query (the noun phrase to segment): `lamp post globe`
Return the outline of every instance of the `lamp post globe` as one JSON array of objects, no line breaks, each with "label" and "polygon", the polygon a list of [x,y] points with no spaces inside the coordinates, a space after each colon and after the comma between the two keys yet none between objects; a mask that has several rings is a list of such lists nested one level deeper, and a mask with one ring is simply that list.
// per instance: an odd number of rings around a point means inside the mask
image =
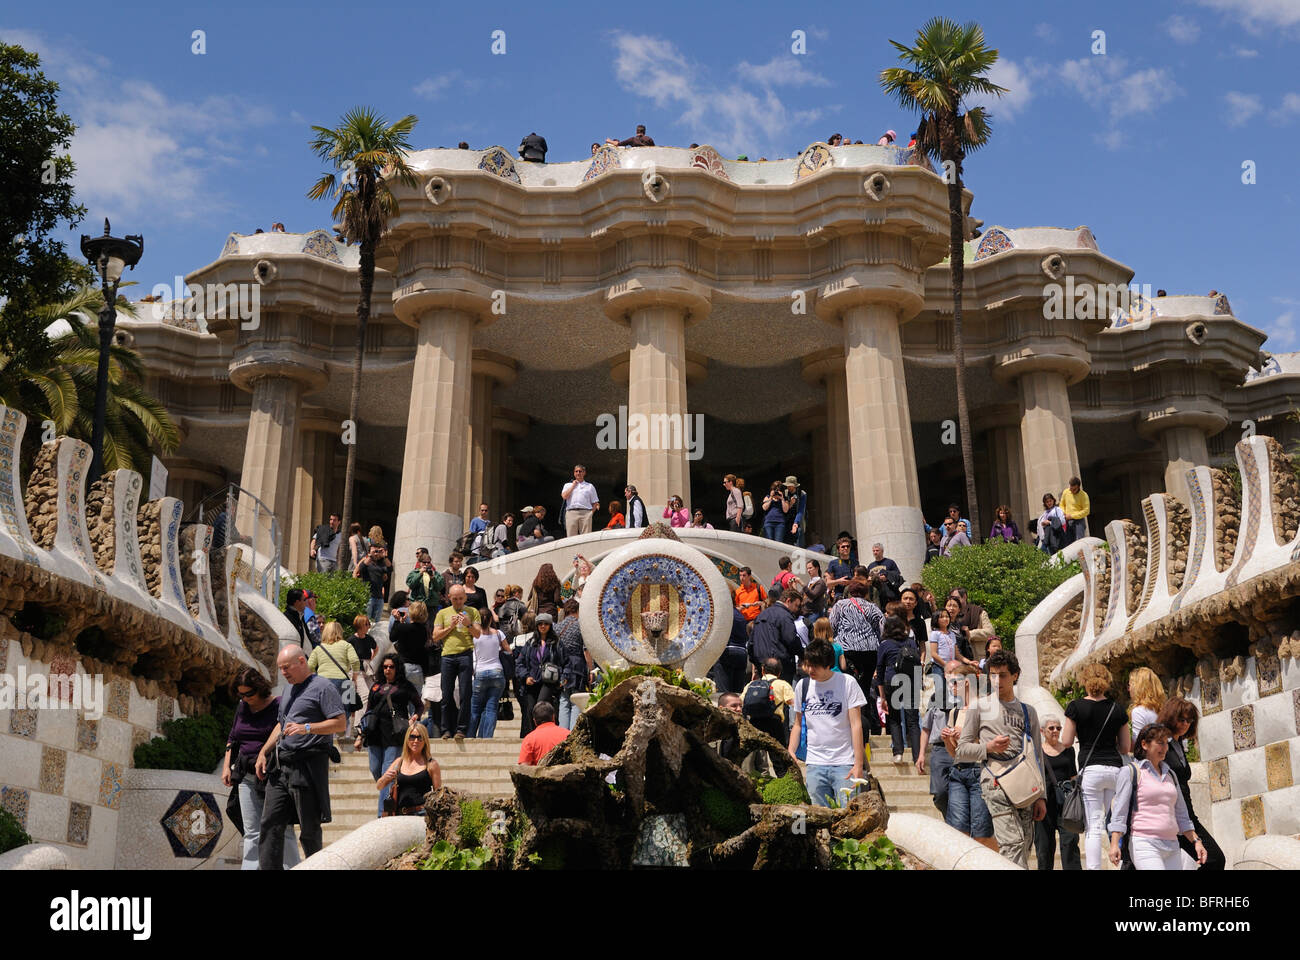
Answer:
[{"label": "lamp post globe", "polygon": [[88,482],[93,482],[103,474],[103,445],[107,400],[110,350],[113,339],[116,316],[115,302],[122,273],[125,268],[133,269],[143,253],[143,236],[130,234],[124,238],[116,238],[111,235],[110,224],[106,217],[103,236],[93,238],[83,235],[81,239],[81,252],[100,277],[104,303],[98,315],[98,325],[100,341],[92,441],[93,458]]}]

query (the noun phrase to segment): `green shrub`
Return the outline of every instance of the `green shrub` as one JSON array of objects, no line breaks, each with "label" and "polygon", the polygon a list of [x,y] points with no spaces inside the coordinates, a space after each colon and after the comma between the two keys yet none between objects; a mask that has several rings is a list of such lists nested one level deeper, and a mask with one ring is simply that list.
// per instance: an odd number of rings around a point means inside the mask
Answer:
[{"label": "green shrub", "polygon": [[212,713],[204,716],[180,718],[166,723],[163,729],[164,735],[138,745],[134,752],[134,766],[139,769],[165,769],[212,773],[222,761],[228,736],[233,720],[233,710],[226,706],[217,706]]},{"label": "green shrub", "polygon": [[788,771],[783,777],[770,780],[763,784],[760,790],[763,802],[767,804],[805,804],[810,802],[806,788]]},{"label": "green shrub", "polygon": [[1012,544],[990,542],[955,550],[952,555],[925,565],[922,575],[923,584],[938,598],[944,598],[956,587],[965,587],[970,601],[983,606],[988,613],[996,634],[1002,639],[1008,649],[1013,649],[1015,632],[1028,613],[1058,586],[1080,571],[1077,562],[1059,565],[1050,562],[1047,556],[1030,544]]},{"label": "green shrub", "polygon": [[0,854],[31,843],[31,839],[14,816],[6,809],[0,807]]},{"label": "green shrub", "polygon": [[700,803],[708,822],[729,836],[742,832],[751,824],[747,807],[715,786],[705,786],[701,792]]},{"label": "green shrub", "polygon": [[481,844],[484,836],[491,825],[492,819],[484,808],[480,800],[473,799],[462,799],[459,805],[461,819],[458,828],[458,836],[462,845],[466,847],[475,847]]},{"label": "green shrub", "polygon": [[688,689],[707,699],[711,699],[715,691],[711,681],[698,682],[690,681],[682,670],[671,670],[663,666],[646,665],[621,668],[612,667],[603,669],[600,681],[592,692],[588,705],[593,705],[614,687],[630,677],[639,676],[656,676],[668,683],[683,689]]},{"label": "green shrub", "polygon": [[838,841],[833,849],[833,869],[850,870],[901,870],[905,867],[895,846],[886,836],[880,836],[870,844],[849,838]]},{"label": "green shrub", "polygon": [[429,857],[421,863],[419,869],[424,870],[480,870],[491,858],[491,853],[487,848],[479,847],[464,850],[458,849],[447,841],[441,840],[434,844]]},{"label": "green shrub", "polygon": [[[337,620],[343,625],[345,637],[350,638],[354,632],[352,624],[356,616],[365,613],[370,590],[366,581],[352,577],[349,572],[335,571],[326,573],[305,573],[282,580],[280,596],[280,608],[284,609],[289,589],[308,589],[317,594],[318,600],[314,609],[323,622]],[[394,577],[398,576],[395,565]]]},{"label": "green shrub", "polygon": [[1069,703],[1086,695],[1086,691],[1077,681],[1071,680],[1068,686],[1060,688],[1053,687],[1051,692],[1063,710],[1069,705]]}]

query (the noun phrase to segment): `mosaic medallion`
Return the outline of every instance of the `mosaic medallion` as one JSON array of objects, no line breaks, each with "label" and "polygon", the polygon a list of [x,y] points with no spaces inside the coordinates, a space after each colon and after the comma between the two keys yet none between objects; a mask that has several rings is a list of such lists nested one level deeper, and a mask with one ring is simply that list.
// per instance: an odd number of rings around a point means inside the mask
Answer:
[{"label": "mosaic medallion", "polygon": [[1234,749],[1240,751],[1254,748],[1256,744],[1255,722],[1253,712],[1253,705],[1248,704],[1231,710],[1231,714]]},{"label": "mosaic medallion", "polygon": [[795,180],[801,180],[814,175],[833,165],[833,160],[829,145],[825,143],[819,142],[811,145],[803,152],[799,158],[795,173]]},{"label": "mosaic medallion", "polygon": [[696,148],[691,163],[692,167],[702,169],[723,180],[730,180],[720,156],[714,147],[706,145]]},{"label": "mosaic medallion", "polygon": [[621,167],[621,160],[618,148],[607,145],[599,148],[593,157],[590,165],[582,178],[582,182],[588,182],[610,171]]},{"label": "mosaic medallion", "polygon": [[485,151],[478,164],[478,169],[493,175],[517,184],[521,183],[513,158],[502,147],[494,147]]},{"label": "mosaic medallion", "polygon": [[699,571],[675,557],[656,553],[645,555],[621,565],[610,577],[598,599],[603,636],[625,659],[635,663],[666,663],[683,661],[692,654],[713,627],[713,612],[707,587]]},{"label": "mosaic medallion", "polygon": [[205,858],[211,855],[222,833],[222,817],[212,793],[189,791],[180,791],[160,821],[175,857]]},{"label": "mosaic medallion", "polygon": [[316,230],[307,236],[300,252],[335,263],[342,263],[335,242],[329,234],[322,230]]},{"label": "mosaic medallion", "polygon": [[1209,762],[1209,787],[1212,802],[1220,802],[1231,798],[1231,782],[1229,764],[1226,757]]},{"label": "mosaic medallion", "polygon": [[995,227],[984,233],[976,250],[975,260],[982,260],[1007,250],[1013,249],[1013,244],[1009,236],[1002,230]]}]

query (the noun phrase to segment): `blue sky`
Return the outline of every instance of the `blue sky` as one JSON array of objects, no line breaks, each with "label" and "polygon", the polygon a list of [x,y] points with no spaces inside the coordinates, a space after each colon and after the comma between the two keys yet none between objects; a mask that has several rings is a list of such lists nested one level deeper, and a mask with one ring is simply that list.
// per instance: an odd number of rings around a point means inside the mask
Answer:
[{"label": "blue sky", "polygon": [[[492,5],[315,4],[299,10],[253,4],[134,6],[76,2],[12,7],[0,16],[0,38],[38,50],[79,130],[73,149],[87,219],[68,241],[110,216],[116,233],[144,233],[147,242],[135,296],[215,259],[226,236],[283,221],[292,232],[329,224],[328,206],[304,198],[321,169],[307,149],[310,124],[333,125],[347,108],[363,102],[394,118],[409,112],[421,118],[413,139],[421,147],[500,144],[513,148],[532,129],[547,137],[551,160],[580,158],[593,140],[627,135],[642,121],[661,145],[711,142],[726,155],[789,156],[836,131],[871,143],[888,127],[905,136],[915,125],[879,92],[877,72],[896,61],[887,39],[910,41],[922,20],[935,13],[979,21],[1002,57],[992,77],[1012,92],[994,106],[995,141],[966,163],[976,217],[1010,226],[1089,224],[1103,251],[1136,269],[1135,281],[1177,293],[1227,292],[1238,317],[1268,332],[1273,351],[1300,349],[1300,281],[1296,280],[1297,158],[1300,153],[1300,0],[1189,0],[1183,3],[1098,1],[1076,8],[1019,0],[979,3],[793,5],[758,2],[729,6],[692,3]],[[505,31],[505,55],[490,52],[495,30]],[[795,30],[806,35],[806,54],[791,53]],[[194,30],[204,30],[206,53],[192,53]],[[1257,183],[1241,183],[1245,161],[1255,164]],[[1092,54],[1096,30],[1105,31],[1105,55]]]}]

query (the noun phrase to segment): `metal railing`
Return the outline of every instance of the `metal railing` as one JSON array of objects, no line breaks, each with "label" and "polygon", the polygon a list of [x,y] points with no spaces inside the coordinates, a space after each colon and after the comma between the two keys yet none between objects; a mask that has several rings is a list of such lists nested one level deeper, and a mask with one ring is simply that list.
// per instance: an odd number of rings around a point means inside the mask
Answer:
[{"label": "metal railing", "polygon": [[247,547],[247,554],[236,566],[237,574],[278,607],[279,600],[282,553],[282,532],[278,515],[251,492],[235,484],[230,484],[206,497],[189,510],[185,521],[205,523],[214,527],[213,550],[232,545]]}]

